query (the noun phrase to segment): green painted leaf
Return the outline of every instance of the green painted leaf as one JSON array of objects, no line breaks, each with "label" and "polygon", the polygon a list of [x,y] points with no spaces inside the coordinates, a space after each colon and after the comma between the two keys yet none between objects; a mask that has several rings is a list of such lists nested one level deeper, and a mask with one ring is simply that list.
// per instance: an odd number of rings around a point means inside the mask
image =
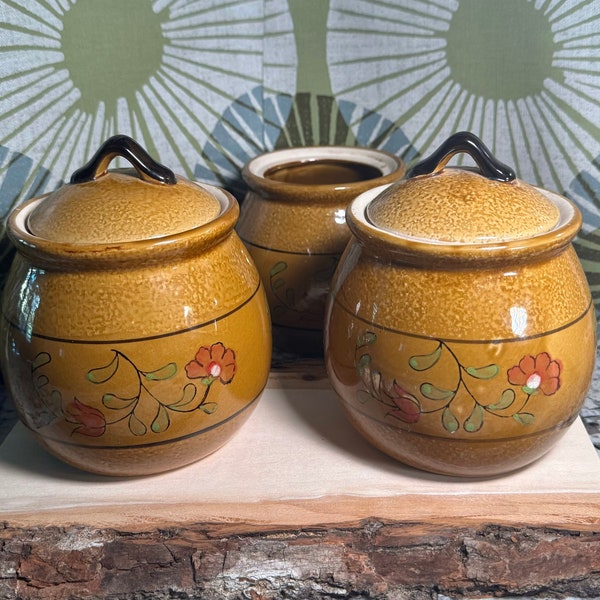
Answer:
[{"label": "green painted leaf", "polygon": [[62,397],[61,393],[57,390],[53,390],[50,395],[50,402],[52,406],[59,407],[62,405]]},{"label": "green painted leaf", "polygon": [[365,368],[368,368],[371,362],[371,356],[368,354],[362,354],[357,363],[357,368],[358,372],[362,375],[363,371],[364,373]]},{"label": "green painted leaf", "polygon": [[450,433],[455,433],[459,427],[459,423],[452,411],[450,407],[446,407],[442,413],[442,422],[444,429]]},{"label": "green painted leaf", "polygon": [[145,424],[141,420],[136,417],[134,413],[130,414],[128,423],[130,431],[136,436],[140,436],[144,435],[147,431]]},{"label": "green painted leaf", "polygon": [[160,433],[165,431],[170,425],[170,419],[169,415],[167,411],[163,405],[159,405],[157,413],[154,419],[151,424],[151,430],[155,433]]},{"label": "green painted leaf", "polygon": [[498,402],[488,405],[488,409],[495,411],[506,409],[512,405],[516,397],[514,390],[510,389],[505,389],[502,393],[500,398]]},{"label": "green painted leaf", "polygon": [[271,269],[270,272],[270,277],[273,277],[283,271],[287,269],[287,265],[288,264],[283,261],[278,261],[280,262],[275,263]]},{"label": "green painted leaf", "polygon": [[480,430],[483,425],[485,412],[484,408],[480,404],[476,404],[468,418],[464,422],[463,426],[466,431],[472,433]]},{"label": "green painted leaf", "polygon": [[533,414],[529,413],[517,413],[513,415],[513,419],[514,419],[518,422],[523,425],[529,425],[533,423],[535,418]]},{"label": "green painted leaf", "polygon": [[285,285],[285,281],[283,278],[279,277],[271,281],[271,285],[272,289],[276,290],[280,288]]},{"label": "green painted leaf", "polygon": [[112,410],[121,410],[130,407],[137,399],[137,397],[129,398],[122,398],[115,395],[116,394],[106,393],[102,398],[102,402],[105,407]]},{"label": "green painted leaf", "polygon": [[35,388],[39,390],[45,386],[49,383],[49,378],[45,375],[39,375],[35,380]]},{"label": "green painted leaf", "polygon": [[366,345],[371,345],[376,342],[377,338],[375,333],[369,331],[362,334],[358,336],[356,343],[356,347],[359,348]]},{"label": "green painted leaf", "polygon": [[144,372],[145,378],[149,380],[166,380],[172,378],[177,372],[177,367],[176,363],[172,362],[154,371],[148,372]]},{"label": "green painted leaf", "polygon": [[419,371],[423,371],[428,369],[434,366],[438,361],[440,357],[442,352],[442,347],[440,343],[433,352],[423,355],[417,355],[410,357],[409,362],[410,367],[415,370]]},{"label": "green painted leaf", "polygon": [[87,379],[91,382],[97,384],[104,383],[112,378],[118,369],[119,363],[119,355],[115,352],[112,360],[107,365],[87,371]]},{"label": "green painted leaf", "polygon": [[39,352],[34,359],[31,366],[32,372],[50,363],[51,361],[51,357],[49,353],[45,352]]},{"label": "green painted leaf", "polygon": [[182,391],[182,395],[180,399],[176,402],[172,404],[168,405],[168,408],[178,411],[182,411],[192,403],[195,398],[197,393],[197,389],[195,385],[191,383],[187,383],[184,387]]},{"label": "green painted leaf", "polygon": [[456,393],[452,390],[447,390],[436,386],[430,383],[422,383],[420,389],[422,395],[431,400],[446,400],[452,397]]},{"label": "green painted leaf", "polygon": [[208,402],[200,405],[199,408],[200,409],[207,414],[212,414],[217,410],[218,406],[218,404],[213,402]]},{"label": "green painted leaf", "polygon": [[498,365],[494,364],[490,364],[482,367],[467,367],[466,370],[468,374],[475,378],[485,380],[490,379],[494,377],[499,373],[499,369]]}]

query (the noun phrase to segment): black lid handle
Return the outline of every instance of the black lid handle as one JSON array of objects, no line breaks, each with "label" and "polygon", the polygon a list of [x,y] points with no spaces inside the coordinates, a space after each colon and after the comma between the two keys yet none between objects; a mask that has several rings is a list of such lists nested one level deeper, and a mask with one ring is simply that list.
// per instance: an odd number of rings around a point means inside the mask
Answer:
[{"label": "black lid handle", "polygon": [[106,140],[88,163],[73,173],[70,180],[71,185],[92,181],[105,174],[111,161],[118,156],[125,158],[133,165],[143,180],[173,185],[177,182],[175,175],[171,170],[156,161],[133,139],[125,135],[116,135]]},{"label": "black lid handle", "polygon": [[510,182],[516,178],[514,170],[496,159],[478,137],[468,131],[462,131],[454,134],[441,144],[437,150],[410,169],[406,174],[406,178],[433,173],[441,170],[454,155],[460,152],[464,152],[470,155],[479,167],[481,174],[490,179],[505,182]]}]

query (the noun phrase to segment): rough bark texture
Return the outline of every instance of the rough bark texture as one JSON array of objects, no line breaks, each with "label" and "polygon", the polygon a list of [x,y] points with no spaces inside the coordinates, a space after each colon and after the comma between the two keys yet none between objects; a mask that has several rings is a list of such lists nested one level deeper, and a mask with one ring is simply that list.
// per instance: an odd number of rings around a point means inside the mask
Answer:
[{"label": "rough bark texture", "polygon": [[493,525],[449,528],[429,525],[383,522],[372,519],[345,527],[327,527],[296,531],[278,530],[258,532],[240,527],[196,524],[183,528],[167,528],[148,531],[96,530],[85,527],[16,529],[5,523],[0,531],[0,599],[38,600],[147,599],[154,600],[200,598],[204,600],[256,599],[326,599],[353,598],[376,599],[414,599],[519,596],[599,598],[600,594],[600,531],[574,531],[540,528],[522,528]]}]

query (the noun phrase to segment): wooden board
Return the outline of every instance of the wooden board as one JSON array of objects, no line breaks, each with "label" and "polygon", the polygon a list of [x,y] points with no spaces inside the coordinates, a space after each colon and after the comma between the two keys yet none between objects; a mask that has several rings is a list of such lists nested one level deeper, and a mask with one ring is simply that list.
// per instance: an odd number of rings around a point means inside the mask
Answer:
[{"label": "wooden board", "polygon": [[246,598],[295,598],[423,598],[504,595],[595,597],[600,589],[600,461],[579,419],[550,453],[532,466],[504,477],[482,480],[466,480],[423,473],[401,465],[368,445],[347,423],[322,371],[295,372],[283,369],[274,373],[257,409],[233,440],[210,457],[177,471],[147,478],[121,479],[96,476],[68,467],[40,450],[21,424],[14,427],[0,448],[0,598],[106,598],[146,598],[201,597],[206,600]]},{"label": "wooden board", "polygon": [[166,520],[175,523],[236,521],[263,525],[306,526],[354,521],[374,516],[409,521],[463,521],[540,524],[596,526],[600,521],[600,461],[579,419],[550,453],[529,467],[501,477],[478,480],[438,476],[406,467],[370,446],[348,424],[331,389],[323,379],[292,381],[274,377],[248,422],[228,444],[214,454],[186,468],[147,478],[112,478],[88,474],[61,463],[39,448],[23,425],[17,425],[0,448],[0,504],[5,517],[21,525],[78,523],[100,527],[117,524],[142,526]]}]

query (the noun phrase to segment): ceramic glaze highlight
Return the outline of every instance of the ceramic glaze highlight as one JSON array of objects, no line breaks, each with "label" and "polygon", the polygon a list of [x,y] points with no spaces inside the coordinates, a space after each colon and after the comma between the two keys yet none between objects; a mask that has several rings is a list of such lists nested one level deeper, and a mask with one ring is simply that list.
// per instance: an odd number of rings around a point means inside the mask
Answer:
[{"label": "ceramic glaze highlight", "polygon": [[596,321],[587,280],[571,243],[581,222],[579,212],[565,200],[545,192],[558,208],[559,220],[549,231],[523,239],[469,244],[452,244],[410,240],[401,232],[389,232],[369,224],[366,211],[379,191],[373,190],[357,198],[348,209],[348,223],[354,234],[336,270],[327,307],[325,334],[327,370],[349,420],[365,438],[386,453],[411,466],[443,474],[477,477],[496,475],[522,467],[545,454],[577,416],[591,382],[595,359]]}]

